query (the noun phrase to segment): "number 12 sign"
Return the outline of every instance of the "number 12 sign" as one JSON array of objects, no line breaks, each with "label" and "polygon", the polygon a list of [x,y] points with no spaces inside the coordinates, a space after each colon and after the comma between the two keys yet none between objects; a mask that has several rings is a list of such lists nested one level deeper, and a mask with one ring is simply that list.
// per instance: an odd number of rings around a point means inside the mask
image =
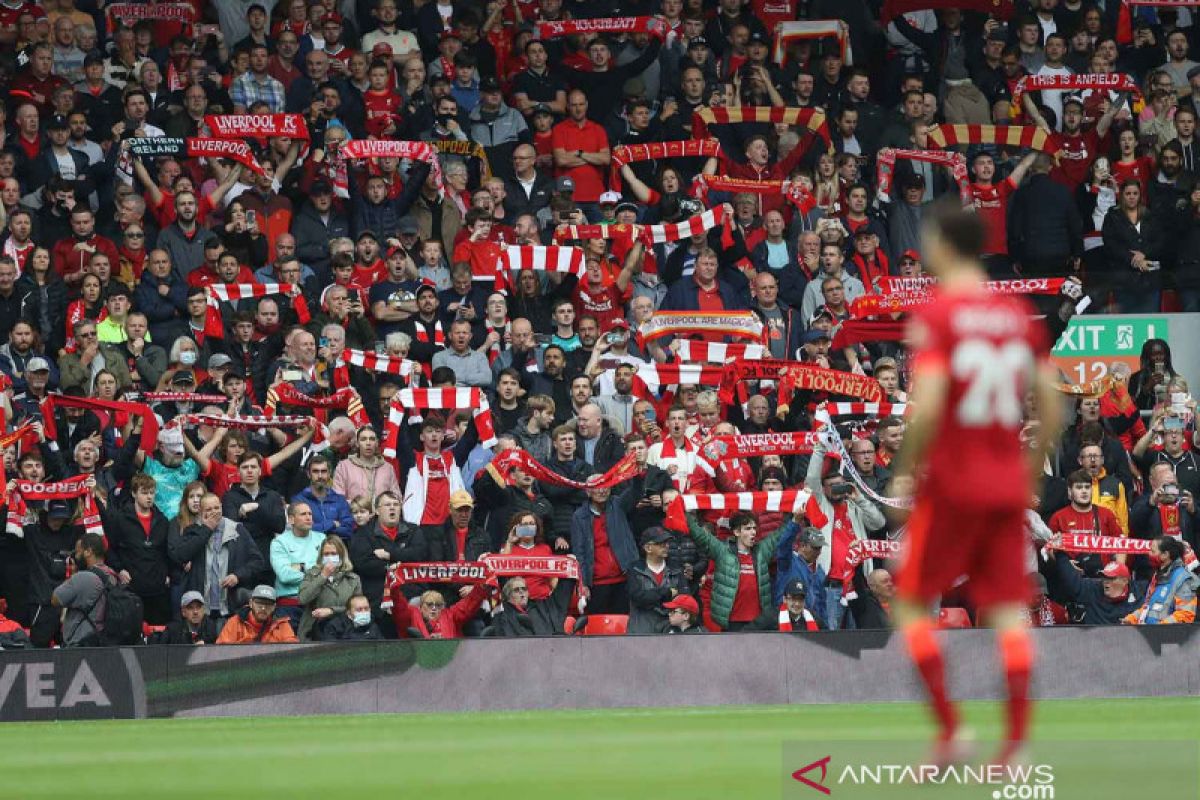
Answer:
[{"label": "number 12 sign", "polygon": [[1073,318],[1052,351],[1053,360],[1071,382],[1081,383],[1105,377],[1114,362],[1127,363],[1133,373],[1140,369],[1140,354],[1144,341],[1153,338],[1169,339],[1169,317],[1164,315],[1143,316],[1122,315],[1109,317],[1097,316],[1078,316]]}]

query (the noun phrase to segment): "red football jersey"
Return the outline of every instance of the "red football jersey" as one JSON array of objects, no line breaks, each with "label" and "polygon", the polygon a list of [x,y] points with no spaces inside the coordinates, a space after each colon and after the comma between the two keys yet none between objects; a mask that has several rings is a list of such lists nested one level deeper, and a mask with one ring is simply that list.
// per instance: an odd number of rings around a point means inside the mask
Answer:
[{"label": "red football jersey", "polygon": [[925,460],[928,469],[921,491],[951,505],[985,509],[1024,507],[1029,501],[1025,456],[1019,440],[1025,395],[1033,388],[1038,362],[1048,354],[1045,330],[1039,321],[1032,319],[1033,307],[1021,297],[991,295],[982,288],[936,293],[935,301],[923,308],[911,323],[915,355],[914,371],[935,370],[949,375],[949,388],[945,412]]},{"label": "red football jersey", "polygon": [[974,183],[970,185],[974,206],[981,219],[985,222],[987,234],[983,250],[984,254],[991,255],[998,254],[1007,255],[1006,221],[1007,205],[1010,196],[1017,187],[1011,178],[1006,178],[998,184],[982,184]]}]

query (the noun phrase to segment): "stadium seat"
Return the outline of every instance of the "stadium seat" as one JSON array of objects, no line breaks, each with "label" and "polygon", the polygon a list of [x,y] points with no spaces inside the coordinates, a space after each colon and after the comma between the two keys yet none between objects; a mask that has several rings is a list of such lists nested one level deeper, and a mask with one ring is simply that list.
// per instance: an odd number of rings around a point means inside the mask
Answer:
[{"label": "stadium seat", "polygon": [[938,622],[941,628],[966,628],[973,627],[969,616],[965,608],[958,607],[944,607],[940,609]]},{"label": "stadium seat", "polygon": [[611,614],[613,615],[591,615],[579,618],[585,622],[580,632],[584,635],[622,635],[626,633],[628,622],[628,615]]}]

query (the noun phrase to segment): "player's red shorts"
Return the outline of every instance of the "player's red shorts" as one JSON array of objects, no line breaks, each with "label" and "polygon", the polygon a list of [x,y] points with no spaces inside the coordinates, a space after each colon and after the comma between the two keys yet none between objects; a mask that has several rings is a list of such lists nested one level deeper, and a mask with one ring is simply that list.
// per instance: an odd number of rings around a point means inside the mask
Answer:
[{"label": "player's red shorts", "polygon": [[1026,551],[1029,545],[1024,523],[1024,508],[986,509],[951,506],[928,496],[919,496],[906,529],[907,554],[896,582],[899,598],[928,604],[950,588],[958,578],[965,575],[970,579],[969,592],[976,605],[981,608],[1010,603],[1026,603],[1030,594],[1030,584],[1026,575]]}]

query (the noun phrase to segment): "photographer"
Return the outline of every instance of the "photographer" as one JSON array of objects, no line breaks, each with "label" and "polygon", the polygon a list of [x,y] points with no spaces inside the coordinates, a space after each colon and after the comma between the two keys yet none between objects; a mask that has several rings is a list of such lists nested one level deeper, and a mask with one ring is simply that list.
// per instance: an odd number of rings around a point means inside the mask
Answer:
[{"label": "photographer", "polygon": [[65,500],[51,500],[44,510],[36,512],[32,520],[23,523],[23,535],[29,554],[29,569],[30,637],[34,647],[48,647],[59,637],[60,619],[59,609],[53,605],[53,595],[56,587],[67,578],[69,561],[73,557],[76,543],[83,531],[76,521],[75,503]]},{"label": "photographer", "polygon": [[119,578],[105,563],[106,548],[104,537],[94,533],[86,533],[76,540],[72,554],[75,573],[53,591],[50,600],[56,618],[59,608],[66,609],[63,621],[62,641],[64,647],[95,645],[99,643],[97,637],[103,627],[107,609],[100,608],[105,586],[114,584]]},{"label": "photographer", "polygon": [[1149,467],[1149,490],[1137,499],[1130,508],[1130,524],[1131,534],[1139,538],[1152,539],[1165,535],[1180,538],[1194,548],[1197,544],[1194,529],[1196,508],[1194,495],[1189,491],[1181,488],[1177,481],[1175,469],[1167,462],[1158,462]]},{"label": "photographer", "polygon": [[[806,475],[806,485],[814,490],[813,497],[824,519],[808,519],[809,523],[818,529],[831,546],[822,549],[817,558],[817,564],[826,571],[825,592],[826,627],[830,630],[840,630],[845,622],[853,626],[852,618],[846,614],[847,607],[841,603],[844,591],[853,580],[856,568],[847,566],[847,555],[850,545],[857,539],[866,539],[868,531],[884,527],[887,521],[876,505],[861,495],[856,487],[846,481],[840,473],[841,461],[835,457],[826,458],[826,444],[819,440],[811,456]],[[862,566],[869,572],[873,566],[868,559]],[[819,484],[821,492],[814,491]]]},{"label": "photographer", "polygon": [[1155,410],[1147,431],[1134,446],[1132,455],[1143,474],[1147,474],[1155,463],[1166,463],[1173,467],[1180,489],[1194,496],[1200,492],[1200,464],[1193,451],[1185,450],[1185,418],[1176,404],[1170,404]]}]

